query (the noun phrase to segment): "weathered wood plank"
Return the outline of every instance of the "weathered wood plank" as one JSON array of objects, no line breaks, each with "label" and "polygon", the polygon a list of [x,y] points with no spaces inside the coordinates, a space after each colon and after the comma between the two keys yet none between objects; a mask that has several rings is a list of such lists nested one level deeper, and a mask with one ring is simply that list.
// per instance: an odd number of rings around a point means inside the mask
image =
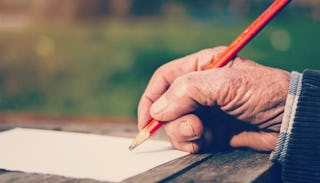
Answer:
[{"label": "weathered wood plank", "polygon": [[192,167],[197,165],[210,158],[211,154],[202,154],[194,155],[196,154],[191,154],[166,163],[149,170],[141,174],[128,179],[122,182],[125,182],[123,183],[140,182],[159,182],[175,176],[180,174]]},{"label": "weathered wood plank", "polygon": [[[215,183],[240,182],[242,183],[258,181],[259,178],[263,178],[260,176],[270,171],[273,165],[268,159],[270,154],[259,153],[249,150],[237,150],[227,153],[218,153],[214,155],[210,158],[204,162],[194,167],[187,172],[181,175],[177,176],[163,182],[188,182]],[[273,177],[272,180],[280,181],[280,177]],[[262,179],[266,180],[265,177]],[[264,181],[261,179],[263,183]]]},{"label": "weathered wood plank", "polygon": [[60,183],[98,183],[100,182],[95,180],[89,179],[78,179],[67,177],[59,176],[55,175],[43,174],[30,173],[18,172],[8,172],[0,174],[0,182],[3,183],[19,183],[24,182],[29,183],[41,183],[45,182]]}]

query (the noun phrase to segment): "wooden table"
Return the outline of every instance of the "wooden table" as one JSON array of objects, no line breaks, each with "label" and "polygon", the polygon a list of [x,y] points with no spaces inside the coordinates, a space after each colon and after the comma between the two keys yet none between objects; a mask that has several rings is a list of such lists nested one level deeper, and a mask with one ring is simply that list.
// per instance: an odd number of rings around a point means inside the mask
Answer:
[{"label": "wooden table", "polygon": [[[136,182],[140,183],[149,182],[227,182],[280,182],[280,168],[269,161],[269,154],[256,152],[249,150],[234,150],[229,152],[210,154],[191,154],[161,165],[139,175],[129,178],[123,182]],[[34,128],[79,132],[128,137],[134,137],[137,132],[136,125],[133,120],[127,119],[83,118],[50,118],[31,115],[0,114],[0,130],[2,131],[17,127]],[[77,179],[53,175],[17,172],[13,172],[0,169],[0,182],[30,182],[35,183],[39,182],[70,183],[96,183],[100,181],[88,179]],[[152,138],[159,139],[166,139],[165,132],[161,131]]]}]

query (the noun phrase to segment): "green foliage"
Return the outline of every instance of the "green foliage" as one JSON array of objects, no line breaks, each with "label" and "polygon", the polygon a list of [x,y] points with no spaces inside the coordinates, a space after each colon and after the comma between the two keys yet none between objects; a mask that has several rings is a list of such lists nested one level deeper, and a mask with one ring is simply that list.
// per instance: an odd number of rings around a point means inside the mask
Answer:
[{"label": "green foliage", "polygon": [[[184,56],[205,48],[220,45],[226,45],[246,27],[249,21],[237,24],[212,24],[189,21],[141,20],[128,21],[118,20],[110,20],[102,24],[68,25],[38,24],[21,31],[0,31],[0,110],[23,110],[61,115],[118,115],[135,116],[138,101],[150,77],[157,67],[173,59]],[[270,66],[279,67],[289,71],[294,70],[302,71],[306,67],[320,69],[320,55],[318,48],[320,24],[310,21],[303,21],[298,24],[292,20],[279,20],[271,24],[241,52],[241,54],[260,63]]]}]

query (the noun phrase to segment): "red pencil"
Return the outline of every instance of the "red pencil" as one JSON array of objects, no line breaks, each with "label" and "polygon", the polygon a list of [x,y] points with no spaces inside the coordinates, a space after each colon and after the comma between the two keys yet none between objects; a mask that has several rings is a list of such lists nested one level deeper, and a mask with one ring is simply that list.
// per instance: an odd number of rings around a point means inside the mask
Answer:
[{"label": "red pencil", "polygon": [[[256,20],[249,25],[247,29],[246,29],[225,49],[222,53],[218,55],[216,59],[212,61],[210,65],[205,68],[206,70],[214,68],[218,68],[223,66],[226,64],[258,33],[278,12],[288,4],[292,0],[275,0]],[[133,150],[136,147],[141,144],[149,138],[150,138],[153,133],[162,126],[162,123],[154,119],[152,119],[138,134],[131,145],[129,146],[129,150]]]}]

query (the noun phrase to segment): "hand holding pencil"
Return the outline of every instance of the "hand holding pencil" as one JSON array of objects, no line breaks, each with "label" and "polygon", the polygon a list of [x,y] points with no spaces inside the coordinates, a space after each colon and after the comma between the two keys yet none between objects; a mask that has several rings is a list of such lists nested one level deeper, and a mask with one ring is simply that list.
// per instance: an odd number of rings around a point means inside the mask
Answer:
[{"label": "hand holding pencil", "polygon": [[[202,105],[207,106],[222,106],[214,95],[218,95],[217,85],[225,80],[214,75],[212,76],[207,76],[207,78],[216,77],[215,83],[203,82],[198,75],[211,72],[207,71],[200,72],[200,71],[220,67],[228,63],[236,54],[243,47],[260,31],[273,16],[289,2],[288,0],[277,0],[256,20],[238,37],[225,49],[221,53],[217,54],[212,51],[212,53],[203,53],[204,51],[169,63],[161,67],[156,72],[150,81],[145,92],[140,101],[138,115],[139,127],[141,130],[138,136],[130,147],[131,150],[148,138],[162,125],[162,122],[170,122],[174,124],[178,124],[178,122],[173,122],[191,114],[197,107]],[[189,129],[189,131],[197,135],[189,140],[191,145],[180,145],[186,142],[178,137],[172,139],[179,140],[180,147],[171,141],[176,148],[192,152],[196,152],[201,147],[195,147],[203,135],[203,125],[199,125],[199,118],[192,116],[193,120],[198,122],[198,128],[190,127],[191,121],[186,119],[184,127]],[[277,133],[270,136],[270,133],[261,133],[266,137],[276,138]],[[205,86],[210,86],[213,92],[211,96],[209,91],[204,90]],[[253,119],[247,119],[249,123],[265,122]],[[264,147],[258,150],[273,150],[269,147]],[[195,91],[199,92],[200,98],[194,98],[196,95]],[[207,95],[202,96],[200,91],[205,91]],[[145,124],[153,118],[156,119],[147,125]],[[196,86],[190,86],[196,79]],[[225,112],[232,115],[229,110],[228,108]],[[166,127],[167,132],[170,137],[169,128]],[[175,84],[180,82],[184,80],[184,84]],[[240,114],[234,114],[237,116],[242,120]],[[279,120],[277,116],[275,121],[279,124]],[[282,103],[283,98],[276,102]],[[232,99],[229,95],[221,94],[226,96]],[[236,84],[230,81],[228,84]],[[229,91],[224,91],[227,93],[233,93]],[[229,85],[224,86],[230,89]],[[229,102],[223,102],[227,105]],[[177,136],[178,132],[173,134]],[[199,86],[200,83],[204,87]],[[193,147],[191,148],[183,148],[185,147]],[[279,110],[277,115],[279,116]],[[199,71],[196,73],[192,72]]]},{"label": "hand holding pencil", "polygon": [[[193,113],[201,107],[212,107],[212,113],[215,106],[219,107],[221,113],[225,113],[260,130],[256,132],[242,132],[232,137],[228,145],[235,147],[250,147],[257,150],[270,151],[275,146],[283,114],[290,76],[289,72],[269,67],[263,66],[244,58],[237,57],[222,68],[209,70],[201,70],[201,68],[207,65],[211,59],[221,52],[225,48],[221,47],[212,49],[207,49],[194,54],[168,63],[164,65],[155,73],[150,81],[146,90],[140,101],[139,108],[139,120],[140,130],[144,127],[151,118],[161,121],[168,135],[173,146],[180,150],[194,153],[204,148],[208,149],[217,134],[213,133],[216,131],[215,126],[209,129],[205,123],[225,124],[230,122],[219,118],[223,114],[216,113],[210,121],[202,121],[203,117]],[[201,115],[210,115],[210,109],[207,114]],[[150,111],[149,115],[146,111]]]}]

